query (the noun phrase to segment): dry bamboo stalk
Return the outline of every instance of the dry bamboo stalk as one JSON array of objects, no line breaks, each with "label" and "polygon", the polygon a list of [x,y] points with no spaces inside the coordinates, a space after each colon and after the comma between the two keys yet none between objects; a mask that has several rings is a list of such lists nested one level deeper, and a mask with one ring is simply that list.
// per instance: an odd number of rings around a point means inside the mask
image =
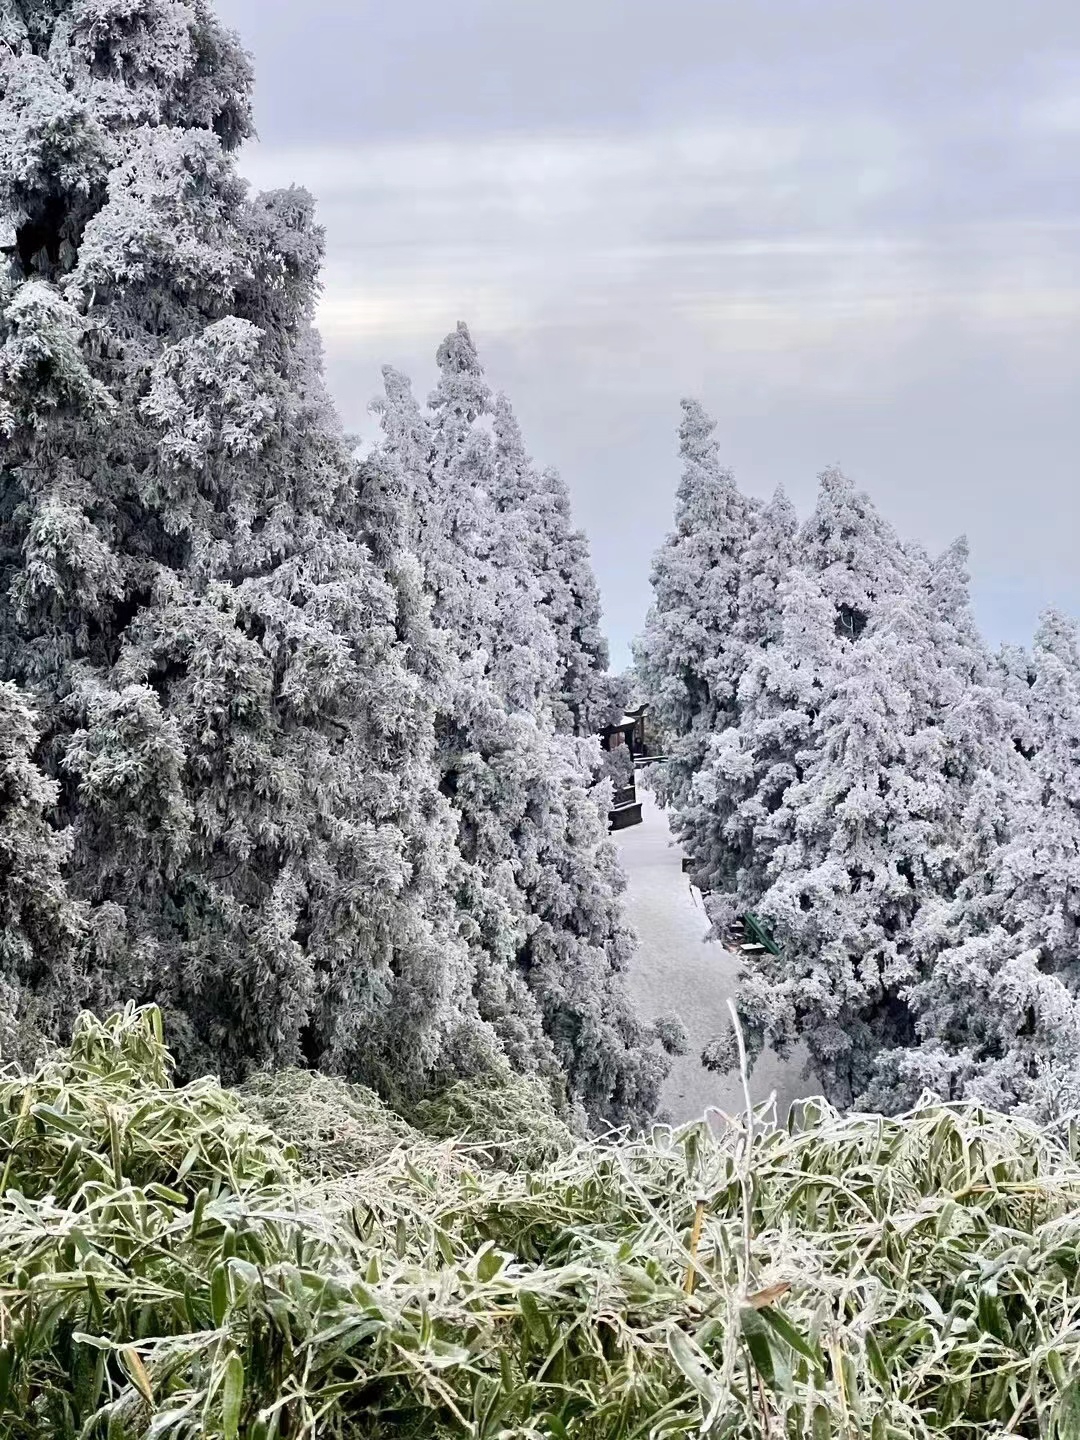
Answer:
[{"label": "dry bamboo stalk", "polygon": [[684,1284],[685,1293],[689,1295],[693,1294],[696,1281],[696,1259],[703,1227],[706,1205],[706,1200],[700,1196],[696,1201],[695,1213],[689,1246],[690,1258],[685,1277]]}]

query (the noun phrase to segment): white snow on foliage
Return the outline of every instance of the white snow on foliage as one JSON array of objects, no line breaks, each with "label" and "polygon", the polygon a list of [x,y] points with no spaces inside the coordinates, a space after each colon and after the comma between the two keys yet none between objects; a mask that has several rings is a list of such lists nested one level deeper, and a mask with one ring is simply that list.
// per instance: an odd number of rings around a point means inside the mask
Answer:
[{"label": "white snow on foliage", "polygon": [[[1080,1106],[1080,953],[1080,661],[1075,624],[1047,614],[1030,654],[988,655],[970,615],[964,541],[934,560],[899,540],[865,497],[836,469],[822,475],[817,507],[798,528],[783,496],[764,508],[742,499],[720,462],[699,405],[685,401],[680,445],[686,469],[676,502],[676,527],[654,562],[655,602],[638,649],[638,673],[673,757],[658,785],[720,938],[748,911],[764,920],[781,953],[751,952],[744,961],[738,1004],[755,1052],[805,1043],[816,1071],[834,1101],[896,1111],[915,1102],[924,1089],[1044,1116]],[[736,1060],[729,1026],[705,1046],[705,1063],[727,1070]]]},{"label": "white snow on foliage", "polygon": [[0,885],[0,1045],[25,1052],[62,1033],[79,1006],[157,1000],[185,1072],[312,1062],[399,1094],[506,1064],[542,1075],[591,1121],[643,1121],[653,1108],[672,1034],[637,1022],[623,988],[633,937],[621,913],[623,878],[605,820],[610,794],[593,731],[623,700],[607,673],[596,583],[561,480],[529,459],[508,402],[492,396],[464,325],[439,348],[440,386],[422,409],[402,376],[387,372],[381,441],[362,458],[352,455],[325,393],[314,315],[323,245],[310,197],[295,189],[254,196],[236,171],[235,148],[250,132],[250,63],[205,0],[0,0],[0,230],[7,250],[0,290],[0,427],[4,431],[0,606],[0,845],[15,853]]}]

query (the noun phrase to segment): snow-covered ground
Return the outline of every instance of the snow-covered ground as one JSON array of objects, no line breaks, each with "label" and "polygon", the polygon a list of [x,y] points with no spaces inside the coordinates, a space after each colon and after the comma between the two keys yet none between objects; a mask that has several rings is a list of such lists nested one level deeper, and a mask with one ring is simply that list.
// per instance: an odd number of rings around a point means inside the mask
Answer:
[{"label": "snow-covered ground", "polygon": [[[616,834],[629,882],[626,906],[640,941],[630,978],[630,989],[643,1020],[649,1021],[674,1011],[681,1016],[691,1042],[687,1055],[675,1059],[663,1092],[662,1106],[676,1124],[701,1116],[709,1106],[728,1112],[743,1109],[741,1079],[707,1072],[700,1062],[700,1052],[709,1039],[731,1024],[726,1001],[734,992],[739,962],[717,944],[703,941],[708,924],[699,895],[681,872],[681,852],[671,844],[667,821],[651,795],[639,785],[639,796],[643,798],[643,824]],[[751,1096],[756,1103],[775,1090],[781,1119],[793,1100],[812,1091],[812,1084],[802,1078],[802,1056],[784,1062],[771,1053],[762,1056],[751,1075]]]}]

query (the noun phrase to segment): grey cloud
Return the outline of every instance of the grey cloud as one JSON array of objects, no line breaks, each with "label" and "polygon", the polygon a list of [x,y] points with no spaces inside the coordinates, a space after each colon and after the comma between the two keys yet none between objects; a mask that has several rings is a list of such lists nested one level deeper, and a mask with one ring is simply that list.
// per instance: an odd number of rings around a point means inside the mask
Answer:
[{"label": "grey cloud", "polygon": [[525,3],[266,6],[235,0],[223,9],[256,48],[261,144],[243,162],[256,184],[304,183],[317,195],[329,242],[322,324],[332,384],[348,424],[371,431],[365,409],[384,361],[406,369],[425,393],[437,340],[461,316],[472,323],[493,380],[511,393],[537,457],[564,470],[591,540],[619,659],[645,611],[649,557],[670,521],[678,396],[696,392],[719,417],[722,449],[748,489],[764,494],[781,481],[804,510],[818,469],[837,460],[870,490],[896,525],[934,547],[968,531],[981,620],[995,638],[1024,638],[1042,603],[1080,604],[1075,563],[1080,295],[1076,158],[1080,132],[1080,12],[1070,4],[808,3]]},{"label": "grey cloud", "polygon": [[484,133],[513,123],[519,128],[551,128],[572,115],[578,122],[653,123],[720,104],[745,114],[827,112],[867,104],[878,110],[946,110],[967,95],[1014,97],[1024,74],[1080,47],[1080,16],[1070,0],[907,0],[903,5],[857,0],[517,0],[312,0],[302,5],[261,0],[222,0],[221,13],[242,32],[257,55],[263,95],[281,96],[281,104],[262,105],[261,128],[269,140],[426,132],[435,118],[443,131]]}]

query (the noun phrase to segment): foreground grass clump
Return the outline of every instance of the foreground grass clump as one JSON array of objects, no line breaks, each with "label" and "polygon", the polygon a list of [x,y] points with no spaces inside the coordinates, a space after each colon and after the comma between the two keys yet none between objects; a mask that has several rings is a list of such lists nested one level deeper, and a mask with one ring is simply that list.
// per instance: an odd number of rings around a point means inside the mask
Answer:
[{"label": "foreground grass clump", "polygon": [[[369,1093],[289,1072],[233,1094],[208,1080],[174,1090],[157,1012],[131,1010],[103,1024],[84,1016],[69,1054],[0,1084],[0,1435],[115,1440],[473,1437],[477,1440],[632,1440],[681,1435],[724,1437],[1069,1437],[1080,1430],[1080,1175],[1068,1140],[978,1109],[931,1107],[889,1121],[809,1106],[793,1133],[759,1122],[751,1145],[738,1125],[716,1139],[701,1125],[636,1141],[572,1144],[529,1090],[501,1090],[493,1107],[457,1092],[438,1112],[435,1135],[386,1112]],[[523,1167],[497,1170],[479,1132],[461,1146],[442,1133],[448,1113],[468,1114],[476,1132],[495,1114],[494,1151],[507,1162],[510,1094],[520,1097]],[[285,1143],[252,1113],[314,1116],[335,1159]],[[534,1128],[547,1161],[534,1166]]]},{"label": "foreground grass clump", "polygon": [[[411,1106],[412,1124],[386,1107],[372,1090],[330,1076],[296,1069],[257,1074],[241,1088],[244,1107],[296,1149],[304,1169],[313,1176],[346,1178],[363,1172],[370,1163],[398,1146],[409,1146],[414,1153],[426,1147],[432,1160],[430,1140],[455,1140],[454,1154],[459,1161],[485,1169],[534,1167],[574,1148],[575,1135],[555,1113],[549,1092],[537,1080],[516,1076],[508,1068],[484,1077],[483,1083],[461,1081]],[[444,1162],[452,1158],[444,1153],[439,1158]]]}]

